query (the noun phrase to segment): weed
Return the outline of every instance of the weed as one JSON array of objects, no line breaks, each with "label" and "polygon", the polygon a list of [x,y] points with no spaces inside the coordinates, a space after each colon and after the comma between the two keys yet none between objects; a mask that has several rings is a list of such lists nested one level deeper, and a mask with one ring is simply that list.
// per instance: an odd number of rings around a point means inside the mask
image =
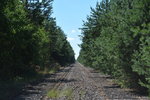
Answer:
[{"label": "weed", "polygon": [[73,91],[71,88],[65,88],[67,89],[59,90],[53,89],[49,91],[48,90],[47,96],[50,98],[57,98],[66,97],[70,100],[71,100],[72,95]]},{"label": "weed", "polygon": [[59,97],[59,95],[60,91],[53,89],[49,91],[48,90],[47,96],[50,98],[55,98]]}]

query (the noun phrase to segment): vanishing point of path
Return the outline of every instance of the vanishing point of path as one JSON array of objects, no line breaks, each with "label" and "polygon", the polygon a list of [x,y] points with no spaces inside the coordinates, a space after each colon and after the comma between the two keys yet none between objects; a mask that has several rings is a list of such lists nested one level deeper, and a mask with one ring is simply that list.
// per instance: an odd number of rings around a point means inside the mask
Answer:
[{"label": "vanishing point of path", "polygon": [[[51,75],[47,75],[45,78],[38,82],[29,85],[24,88],[22,93],[17,97],[13,100],[149,100],[148,97],[141,96],[129,91],[128,89],[122,89],[117,85],[113,83],[113,79],[110,77],[106,75],[101,74],[97,72],[90,68],[85,67],[79,63],[77,61],[76,63],[69,66],[63,69],[62,69],[55,74]],[[48,95],[48,91],[49,93],[49,98]]]}]

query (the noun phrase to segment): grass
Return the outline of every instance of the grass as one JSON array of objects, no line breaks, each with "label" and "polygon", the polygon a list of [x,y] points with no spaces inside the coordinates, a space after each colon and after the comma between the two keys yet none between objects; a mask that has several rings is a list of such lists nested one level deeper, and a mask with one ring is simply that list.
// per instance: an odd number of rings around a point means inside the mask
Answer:
[{"label": "grass", "polygon": [[50,98],[57,98],[66,97],[70,100],[72,96],[73,92],[74,91],[70,88],[68,88],[61,90],[53,89],[49,91],[48,90],[47,96]]},{"label": "grass", "polygon": [[0,100],[11,100],[22,92],[22,88],[27,84],[35,82],[41,79],[47,74],[52,74],[56,72],[59,68],[55,68],[51,69],[46,69],[42,71],[38,71],[37,74],[32,76],[33,77],[24,78],[20,77],[16,77],[14,80],[8,81],[0,81]]},{"label": "grass", "polygon": [[45,69],[38,72],[40,74],[44,74],[42,75],[49,74],[53,74],[57,72],[60,68],[60,66],[57,66],[52,68],[48,69],[50,68],[45,68]]},{"label": "grass", "polygon": [[55,98],[59,97],[59,93],[60,91],[53,89],[49,91],[48,90],[47,96],[50,98]]},{"label": "grass", "polygon": [[73,93],[73,90],[71,88],[68,88],[64,89],[62,92],[61,90],[60,97],[67,96],[68,98],[72,98],[71,97]]}]

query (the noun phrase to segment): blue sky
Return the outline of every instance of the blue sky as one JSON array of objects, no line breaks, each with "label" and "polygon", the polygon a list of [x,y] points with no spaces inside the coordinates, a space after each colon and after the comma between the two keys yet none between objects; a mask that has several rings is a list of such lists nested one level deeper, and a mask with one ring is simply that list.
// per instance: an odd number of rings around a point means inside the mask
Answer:
[{"label": "blue sky", "polygon": [[73,48],[75,53],[75,57],[77,58],[79,54],[80,49],[78,45],[82,43],[79,37],[80,34],[81,36],[81,31],[78,29],[81,28],[83,24],[83,20],[86,21],[86,18],[88,14],[89,16],[91,11],[90,8],[91,7],[95,8],[96,4],[96,2],[101,1],[99,0],[54,0],[53,5],[53,15],[51,16],[56,17],[56,21],[58,26],[60,26],[67,36],[67,39],[70,43]]}]

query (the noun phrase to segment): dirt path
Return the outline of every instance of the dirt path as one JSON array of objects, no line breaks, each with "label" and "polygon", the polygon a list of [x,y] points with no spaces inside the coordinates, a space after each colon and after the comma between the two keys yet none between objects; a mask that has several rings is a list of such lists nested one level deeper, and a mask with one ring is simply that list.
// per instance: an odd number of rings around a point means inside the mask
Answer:
[{"label": "dirt path", "polygon": [[26,87],[21,95],[15,98],[17,99],[14,100],[149,100],[148,98],[143,96],[139,96],[124,89],[119,88],[119,86],[115,85],[112,81],[111,77],[95,72],[93,69],[89,68],[87,68],[78,63],[76,63],[71,66],[64,69],[53,75],[47,76],[47,78],[43,79],[43,81],[36,84],[33,84]]}]

